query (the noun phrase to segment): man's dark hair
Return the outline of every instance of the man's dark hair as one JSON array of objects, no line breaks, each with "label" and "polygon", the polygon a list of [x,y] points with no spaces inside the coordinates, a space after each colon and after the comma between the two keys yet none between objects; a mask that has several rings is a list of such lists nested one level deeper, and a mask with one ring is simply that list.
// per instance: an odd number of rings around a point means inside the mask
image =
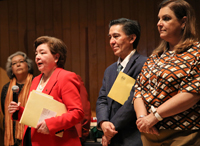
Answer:
[{"label": "man's dark hair", "polygon": [[133,43],[133,48],[136,49],[139,42],[140,36],[140,25],[136,20],[132,20],[125,18],[118,18],[120,19],[112,20],[110,21],[109,26],[109,30],[111,26],[116,25],[123,25],[122,30],[123,28],[124,33],[128,36],[134,34],[136,35],[136,39]]}]

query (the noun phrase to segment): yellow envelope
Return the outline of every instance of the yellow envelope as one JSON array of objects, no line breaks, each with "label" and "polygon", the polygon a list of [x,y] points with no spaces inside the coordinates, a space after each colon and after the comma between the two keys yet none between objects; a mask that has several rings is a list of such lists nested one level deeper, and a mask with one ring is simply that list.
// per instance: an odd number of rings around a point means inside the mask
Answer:
[{"label": "yellow envelope", "polygon": [[[36,128],[37,125],[40,118],[41,118],[41,114],[46,114],[44,117],[49,115],[46,115],[49,113],[53,113],[54,115],[56,111],[56,116],[58,116],[62,115],[62,114],[67,112],[66,106],[62,103],[53,99],[53,97],[44,93],[34,90],[30,92],[30,94],[26,104],[21,118],[19,123],[20,123]],[[58,133],[57,136],[62,137],[62,133]],[[52,116],[50,114],[50,117],[49,118]]]},{"label": "yellow envelope", "polygon": [[107,96],[111,98],[117,102],[123,105],[130,95],[130,92],[135,83],[135,79],[120,71],[110,91]]}]

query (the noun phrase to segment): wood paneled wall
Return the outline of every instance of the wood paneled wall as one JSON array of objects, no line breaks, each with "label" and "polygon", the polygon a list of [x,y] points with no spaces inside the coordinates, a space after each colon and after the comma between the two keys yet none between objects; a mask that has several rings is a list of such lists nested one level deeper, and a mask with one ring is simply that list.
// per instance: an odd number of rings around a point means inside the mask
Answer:
[{"label": "wood paneled wall", "polygon": [[[25,52],[30,58],[34,60],[33,41],[38,37],[44,35],[48,35],[57,37],[63,40],[68,47],[67,60],[65,69],[75,72],[80,75],[85,83],[90,99],[93,116],[95,116],[95,108],[99,90],[102,84],[102,82],[104,71],[108,66],[117,60],[112,51],[109,45],[109,41],[107,36],[108,32],[108,25],[110,20],[122,17],[138,20],[141,25],[141,39],[138,47],[138,51],[145,56],[149,56],[154,48],[156,47],[159,42],[159,37],[156,24],[157,22],[157,7],[161,0],[4,0],[0,2],[0,79],[0,91],[4,84],[9,80],[5,72],[5,64],[8,56],[19,50]],[[188,0],[192,5],[196,11],[198,28],[200,23],[199,15],[200,13],[200,0]],[[34,75],[40,74],[35,65]]]}]

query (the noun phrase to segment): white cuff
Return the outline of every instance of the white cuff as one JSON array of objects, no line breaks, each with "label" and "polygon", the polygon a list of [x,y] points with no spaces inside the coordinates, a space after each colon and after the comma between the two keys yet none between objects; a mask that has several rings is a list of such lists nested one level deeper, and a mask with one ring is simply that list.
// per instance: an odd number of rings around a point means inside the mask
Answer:
[{"label": "white cuff", "polygon": [[154,115],[159,121],[162,121],[163,119],[158,113],[157,111]]},{"label": "white cuff", "polygon": [[156,108],[153,106],[151,106],[151,111],[154,115],[156,112]]},{"label": "white cuff", "polygon": [[154,115],[159,121],[162,121],[163,119],[157,112],[156,108],[153,106],[151,106],[151,111]]}]

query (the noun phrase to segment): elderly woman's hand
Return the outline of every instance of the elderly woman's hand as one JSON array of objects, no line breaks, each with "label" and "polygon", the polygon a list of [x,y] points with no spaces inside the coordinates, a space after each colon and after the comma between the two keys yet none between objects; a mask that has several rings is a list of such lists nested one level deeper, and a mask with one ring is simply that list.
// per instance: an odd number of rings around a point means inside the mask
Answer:
[{"label": "elderly woman's hand", "polygon": [[45,121],[41,121],[43,122],[38,123],[36,128],[38,133],[47,134],[49,134],[49,130],[47,126]]},{"label": "elderly woman's hand", "polygon": [[18,109],[19,111],[20,103],[21,102],[17,103],[13,101],[12,100],[8,107],[8,112],[11,114],[15,113]]},{"label": "elderly woman's hand", "polygon": [[154,134],[158,135],[159,134],[157,130],[154,126],[158,121],[156,117],[152,114],[152,113],[144,117],[137,119],[136,123],[137,127],[141,133],[142,132],[147,133]]}]

